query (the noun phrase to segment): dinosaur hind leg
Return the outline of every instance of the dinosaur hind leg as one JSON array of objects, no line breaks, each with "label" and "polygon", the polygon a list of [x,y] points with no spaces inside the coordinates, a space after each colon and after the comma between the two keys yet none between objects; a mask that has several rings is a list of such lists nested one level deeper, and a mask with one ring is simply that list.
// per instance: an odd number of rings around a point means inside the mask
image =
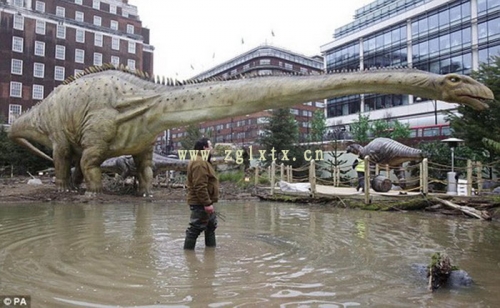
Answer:
[{"label": "dinosaur hind leg", "polygon": [[71,152],[69,146],[59,143],[53,145],[53,157],[55,170],[56,182],[56,186],[59,191],[70,191],[71,187]]},{"label": "dinosaur hind leg", "polygon": [[153,173],[152,169],[153,163],[152,159],[153,155],[153,150],[149,148],[149,150],[137,155],[133,155],[134,162],[137,168],[137,174],[139,185],[138,189],[138,193],[143,196],[153,196],[151,191],[152,187]]},{"label": "dinosaur hind leg", "polygon": [[100,166],[104,159],[102,159],[99,151],[97,147],[93,147],[91,148],[87,148],[83,151],[82,156],[80,163],[81,171],[83,174],[86,184],[87,189],[86,194],[90,195],[102,192],[102,176]]}]

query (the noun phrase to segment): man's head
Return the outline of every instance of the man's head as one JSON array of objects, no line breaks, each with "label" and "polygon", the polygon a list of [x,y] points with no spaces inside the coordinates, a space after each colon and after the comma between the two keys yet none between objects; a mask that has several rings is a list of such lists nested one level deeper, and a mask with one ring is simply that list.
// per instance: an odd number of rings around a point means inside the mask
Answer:
[{"label": "man's head", "polygon": [[211,141],[207,138],[202,138],[196,142],[194,146],[194,150],[212,150],[212,146]]}]

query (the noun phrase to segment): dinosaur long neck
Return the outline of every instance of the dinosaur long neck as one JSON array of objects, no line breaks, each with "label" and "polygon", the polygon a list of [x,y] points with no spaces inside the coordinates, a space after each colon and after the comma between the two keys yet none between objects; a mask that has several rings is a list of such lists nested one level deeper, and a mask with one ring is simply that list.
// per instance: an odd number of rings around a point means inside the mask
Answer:
[{"label": "dinosaur long neck", "polygon": [[235,116],[248,114],[268,109],[289,107],[306,102],[348,95],[368,93],[393,94],[411,94],[432,99],[441,99],[440,94],[432,84],[438,75],[414,70],[385,70],[323,75],[307,76],[272,76],[190,85],[169,91],[157,98],[149,111],[149,127],[152,132],[160,132],[169,128],[203,121],[221,119]]}]

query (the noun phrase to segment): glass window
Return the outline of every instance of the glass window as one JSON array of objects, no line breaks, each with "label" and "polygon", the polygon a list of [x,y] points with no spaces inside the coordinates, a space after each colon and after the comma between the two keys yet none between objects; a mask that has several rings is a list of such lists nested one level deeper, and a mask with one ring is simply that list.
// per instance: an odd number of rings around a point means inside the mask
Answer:
[{"label": "glass window", "polygon": [[95,33],[94,36],[94,45],[100,47],[104,46],[103,45],[103,35],[99,33]]},{"label": "glass window", "polygon": [[419,19],[418,24],[419,34],[421,34],[428,31],[428,22],[427,18],[424,18],[420,20]]},{"label": "glass window", "polygon": [[449,49],[450,47],[450,36],[449,34],[445,34],[439,37],[439,45],[442,52],[443,50],[444,49]]},{"label": "glass window", "polygon": [[129,41],[128,46],[128,51],[129,53],[134,54],[136,53],[136,43],[132,41]]},{"label": "glass window", "polygon": [[83,43],[85,42],[85,30],[83,29],[76,29],[76,42]]},{"label": "glass window", "polygon": [[84,13],[79,11],[76,11],[75,14],[75,20],[80,22],[84,22]]},{"label": "glass window", "polygon": [[66,37],[66,27],[63,25],[58,24],[56,27],[56,37],[58,38],[65,39]]},{"label": "glass window", "polygon": [[129,70],[134,71],[136,70],[136,61],[132,59],[128,59],[127,62],[127,66]]},{"label": "glass window", "polygon": [[83,0],[75,0],[75,2],[74,0],[75,4],[82,5],[83,4]]},{"label": "glass window", "polygon": [[64,7],[56,6],[56,16],[65,17],[65,9]]},{"label": "glass window", "polygon": [[499,33],[500,35],[500,18],[498,18],[488,21],[488,35],[490,39],[491,39],[495,38]]},{"label": "glass window", "polygon": [[84,70],[79,69],[75,69],[74,72],[74,76],[77,76],[84,73]]},{"label": "glass window", "polygon": [[34,71],[33,73],[34,77],[40,78],[44,78],[44,71],[45,65],[42,63],[35,62],[34,65]]},{"label": "glass window", "polygon": [[55,66],[54,73],[54,79],[60,81],[64,81],[65,77],[65,67],[61,66]]},{"label": "glass window", "polygon": [[478,13],[479,12],[481,12],[486,11],[487,7],[487,0],[477,0]]},{"label": "glass window", "polygon": [[439,24],[439,21],[438,14],[434,14],[428,17],[428,25],[429,30],[432,30],[438,28]]},{"label": "glass window", "polygon": [[[21,105],[17,104],[9,104],[9,116],[8,123],[11,124],[21,115],[22,107]],[[21,97],[22,83],[15,82],[11,82],[11,96],[14,97]],[[17,95],[17,91],[19,91],[19,95]]]},{"label": "glass window", "polygon": [[134,34],[134,26],[129,24],[127,26],[127,33],[130,34]]},{"label": "glass window", "polygon": [[425,41],[418,44],[419,50],[419,56],[427,56],[429,51],[428,46],[429,41]]},{"label": "glass window", "polygon": [[10,96],[13,97],[22,97],[22,83],[18,82],[11,82],[10,85]]},{"label": "glass window", "polygon": [[110,13],[112,14],[116,14],[117,12],[117,6],[115,5],[110,5]]},{"label": "glass window", "polygon": [[452,23],[458,21],[460,21],[462,17],[461,12],[461,5],[450,8],[450,22]]},{"label": "glass window", "polygon": [[22,75],[23,69],[23,60],[16,59],[12,59],[11,62],[11,73],[14,74],[18,75]]},{"label": "glass window", "polygon": [[449,25],[449,11],[447,10],[445,10],[439,13],[439,23],[440,27],[448,27]]},{"label": "glass window", "polygon": [[39,12],[44,13],[45,11],[45,3],[41,1],[36,1],[35,6],[35,10]]},{"label": "glass window", "polygon": [[93,20],[93,24],[97,26],[101,26],[102,24],[102,18],[99,16],[94,16]]},{"label": "glass window", "polygon": [[120,48],[120,39],[116,37],[112,37],[112,44],[111,48],[114,50],[119,50]]},{"label": "glass window", "polygon": [[78,63],[84,63],[84,59],[85,51],[81,49],[76,49],[75,52],[75,62]]},{"label": "glass window", "polygon": [[118,21],[112,20],[110,22],[110,28],[113,30],[118,30]]},{"label": "glass window", "polygon": [[24,17],[22,15],[16,14],[14,15],[13,28],[19,30],[24,30]]},{"label": "glass window", "polygon": [[429,41],[429,52],[431,55],[439,52],[439,40],[438,38],[434,38]]},{"label": "glass window", "polygon": [[463,45],[467,45],[471,43],[471,28],[466,28],[462,30],[462,39],[461,41]]},{"label": "glass window", "polygon": [[93,0],[92,8],[93,7],[95,9],[99,10],[100,8],[100,1],[98,0]]},{"label": "glass window", "polygon": [[35,84],[33,85],[32,94],[32,99],[38,99],[40,100],[44,98],[44,87],[43,85],[39,85]]},{"label": "glass window", "polygon": [[17,52],[23,52],[23,43],[24,41],[22,37],[19,37],[13,36],[12,43],[12,51]]},{"label": "glass window", "polygon": [[102,65],[102,54],[100,53],[94,53],[93,64],[93,65],[97,65],[98,66]]},{"label": "glass window", "polygon": [[37,34],[41,34],[45,35],[46,25],[45,21],[40,20],[36,20],[36,26],[35,31]]},{"label": "glass window", "polygon": [[56,45],[55,53],[55,57],[56,59],[65,60],[65,46],[61,45]]},{"label": "glass window", "polygon": [[119,65],[119,57],[117,56],[111,56],[111,64],[115,66],[116,67],[120,66]]},{"label": "glass window", "polygon": [[45,42],[37,41],[35,41],[34,54],[37,56],[45,57]]},{"label": "glass window", "polygon": [[463,19],[467,19],[470,18],[471,14],[471,4],[469,0],[461,5],[461,11],[462,17]]}]

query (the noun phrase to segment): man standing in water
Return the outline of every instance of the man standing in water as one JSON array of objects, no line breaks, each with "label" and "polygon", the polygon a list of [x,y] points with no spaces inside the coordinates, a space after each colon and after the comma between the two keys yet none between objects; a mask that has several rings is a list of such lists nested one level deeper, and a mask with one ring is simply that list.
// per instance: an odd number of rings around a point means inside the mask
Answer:
[{"label": "man standing in water", "polygon": [[[184,249],[191,250],[195,249],[196,241],[201,232],[205,232],[205,243],[206,247],[216,247],[215,229],[217,228],[217,220],[213,204],[218,201],[219,191],[219,182],[210,161],[212,148],[211,141],[206,138],[202,138],[195,143],[194,150],[198,152],[196,158],[189,161],[187,169],[187,203],[189,204],[191,212],[189,226],[186,231],[186,236],[184,245]],[[201,151],[208,151],[209,155],[201,155],[208,152]]]}]

